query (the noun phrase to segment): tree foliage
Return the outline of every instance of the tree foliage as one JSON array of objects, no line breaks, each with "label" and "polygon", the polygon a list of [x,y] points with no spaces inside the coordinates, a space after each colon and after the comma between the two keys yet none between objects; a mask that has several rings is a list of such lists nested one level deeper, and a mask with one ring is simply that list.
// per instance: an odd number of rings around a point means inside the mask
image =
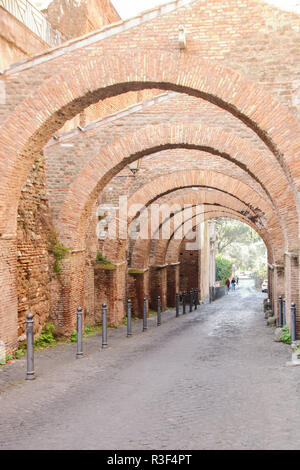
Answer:
[{"label": "tree foliage", "polygon": [[258,242],[260,239],[260,237],[251,227],[236,220],[231,219],[217,218],[216,221],[216,229],[218,236],[217,245],[217,249],[218,253],[224,253],[233,243],[237,243],[245,245],[249,245]]},{"label": "tree foliage", "polygon": [[265,277],[267,257],[266,254],[266,247],[260,236],[249,226],[239,221],[227,218],[218,218],[216,221],[217,243],[217,253],[223,257],[231,261],[235,266],[237,271],[250,271],[259,273],[259,275]]},{"label": "tree foliage", "polygon": [[219,281],[223,284],[225,284],[226,279],[230,277],[232,273],[232,267],[233,263],[232,260],[226,258],[221,255],[217,255],[216,258],[216,273],[217,281]]}]

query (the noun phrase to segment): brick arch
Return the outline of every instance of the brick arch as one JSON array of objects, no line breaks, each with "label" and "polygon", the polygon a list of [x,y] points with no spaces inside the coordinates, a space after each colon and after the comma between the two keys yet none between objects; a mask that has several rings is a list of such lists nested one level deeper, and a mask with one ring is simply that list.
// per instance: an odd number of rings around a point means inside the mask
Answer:
[{"label": "brick arch", "polygon": [[[299,184],[299,177],[295,162],[295,153],[299,152],[300,140],[299,124],[286,109],[261,88],[232,70],[197,58],[184,55],[149,51],[103,57],[100,50],[99,55],[88,60],[84,57],[77,67],[68,72],[52,77],[36,90],[34,94],[17,107],[4,124],[1,130],[0,139],[2,146],[2,157],[0,161],[1,179],[0,198],[2,202],[0,209],[0,224],[1,234],[15,234],[17,208],[19,195],[35,155],[41,150],[52,134],[66,122],[88,106],[100,100],[132,90],[151,88],[167,89],[185,93],[207,100],[226,110],[242,121],[256,133],[274,154],[294,190],[294,199],[298,203],[298,196],[293,183]],[[17,142],[15,138],[16,128],[18,132]]]},{"label": "brick arch", "polygon": [[[300,145],[300,125],[287,109],[261,88],[231,69],[189,56],[149,50],[142,53],[137,51],[103,57],[100,48],[92,59],[82,57],[76,67],[48,79],[11,113],[0,130],[0,250],[3,257],[2,263],[9,266],[8,270],[4,268],[5,276],[1,276],[1,282],[9,282],[14,286],[2,303],[0,313],[0,326],[4,317],[8,319],[4,340],[15,339],[17,306],[16,295],[16,225],[19,196],[35,157],[42,149],[51,136],[67,121],[92,104],[109,97],[129,91],[150,88],[172,90],[207,100],[231,113],[255,132],[272,152],[291,187],[281,192],[276,199],[283,216],[298,210],[299,171],[297,161]],[[139,151],[139,134],[130,142],[129,137],[111,147],[101,168],[94,167],[98,173],[97,186],[93,185],[95,192],[83,187],[72,187],[66,213],[61,216],[61,239],[71,246],[69,234],[78,229],[78,237],[85,224],[80,222],[80,215],[83,221],[91,206],[90,197],[95,197],[99,191],[122,167],[117,153],[124,156],[124,164],[139,157],[130,150]],[[66,292],[71,292],[72,301],[64,302],[67,318],[73,317],[74,307],[81,303],[80,290],[74,280],[72,286],[66,286]],[[296,228],[290,238],[289,248],[298,249],[298,235]],[[290,188],[294,197],[285,202],[281,194],[287,194]],[[299,214],[290,220],[289,228],[292,232]],[[147,143],[143,141],[141,151],[153,145],[150,139]],[[170,141],[176,140],[182,133],[175,133]],[[275,180],[270,174],[268,190]],[[72,270],[76,271],[76,262]]]},{"label": "brick arch", "polygon": [[[207,210],[212,210],[212,208],[218,206],[224,210],[233,210],[235,217],[239,215],[243,217],[243,221],[249,221],[252,228],[257,231],[264,241],[269,250],[273,253],[274,249],[274,242],[271,235],[261,228],[256,226],[251,220],[251,212],[244,203],[241,203],[236,199],[229,195],[219,192],[201,191],[200,198],[193,190],[191,192],[173,199],[173,193],[170,194],[170,200],[163,198],[162,203],[168,202],[172,205],[177,204],[182,206],[186,204],[193,206],[199,204],[203,204]],[[150,233],[149,240],[145,240],[137,239],[132,249],[131,260],[131,268],[142,269],[148,267],[149,263],[150,249],[153,242],[153,234]],[[161,265],[165,264],[165,256],[169,240],[159,239],[155,241],[155,257],[154,264]],[[281,246],[281,252],[276,250],[278,256],[276,257],[283,256],[282,245]],[[247,218],[244,214],[245,208],[249,215]],[[169,225],[174,229],[174,222]],[[167,221],[166,218],[161,225]]]},{"label": "brick arch", "polygon": [[[216,210],[210,210],[206,212],[204,218],[204,222],[218,217],[226,217],[234,219],[244,223],[248,225],[256,231],[260,235],[264,242],[267,248],[268,252],[268,258],[269,262],[274,262],[274,258],[273,254],[272,245],[268,239],[268,234],[258,229],[250,220],[234,211],[227,209],[220,208],[216,208]],[[177,240],[173,238],[169,240],[168,245],[166,249],[164,263],[169,264],[173,263],[177,263],[179,259],[179,252],[181,244],[185,240]],[[193,229],[196,225],[196,221],[193,225]]]},{"label": "brick arch", "polygon": [[[221,155],[234,155],[233,159],[246,167],[251,168],[259,173],[259,179],[265,182],[264,186],[267,187],[282,215],[286,220],[282,227],[283,231],[289,220],[289,232],[286,236],[290,238],[290,245],[298,246],[298,221],[297,211],[291,191],[281,172],[276,166],[272,166],[272,174],[266,171],[266,161],[259,162],[259,156],[256,156],[255,149],[243,140],[215,129],[209,129],[204,126],[199,127],[176,125],[152,126],[146,127],[143,131],[129,135],[114,144],[102,149],[100,154],[88,164],[71,187],[68,195],[61,210],[59,224],[62,228],[61,236],[67,242],[77,228],[77,234],[84,233],[85,222],[84,218],[96,196],[103,188],[110,178],[116,174],[124,165],[138,158],[169,148],[196,148],[201,149],[204,145],[207,152],[209,148]],[[82,247],[83,241],[78,238],[76,242],[72,240],[73,245]],[[277,184],[285,190],[276,193]],[[82,217],[79,224],[80,210],[84,206]],[[107,161],[111,169],[114,164],[116,168],[110,172]],[[288,205],[289,211],[285,210]]]},{"label": "brick arch", "polygon": [[[134,204],[140,204],[147,206],[159,198],[181,188],[196,187],[210,187],[228,195],[228,188],[230,188],[230,195],[232,199],[236,199],[237,203],[244,204],[253,220],[261,224],[260,216],[263,212],[267,219],[268,227],[278,234],[278,251],[282,257],[285,249],[285,242],[278,218],[275,213],[271,204],[266,202],[262,197],[249,188],[249,186],[231,177],[215,171],[194,170],[186,171],[174,172],[160,177],[141,187],[128,201],[128,207]],[[115,262],[119,262],[125,258],[126,242],[124,241],[106,239],[103,245],[103,252],[107,258]],[[132,220],[133,217],[128,220],[128,227]]]}]

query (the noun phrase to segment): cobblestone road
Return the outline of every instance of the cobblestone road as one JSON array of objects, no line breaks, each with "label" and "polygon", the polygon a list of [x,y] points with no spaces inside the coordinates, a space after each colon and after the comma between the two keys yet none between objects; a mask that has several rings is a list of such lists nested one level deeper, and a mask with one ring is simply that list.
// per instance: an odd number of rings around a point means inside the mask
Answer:
[{"label": "cobblestone road", "polygon": [[18,361],[10,367],[0,368],[0,449],[245,449],[300,449],[300,368],[289,368],[284,365],[290,358],[290,347],[273,341],[273,329],[265,327],[262,310],[263,294],[255,292],[246,280],[237,291],[209,305],[201,306],[199,310],[174,319],[174,312],[165,313],[160,328],[155,327],[153,318],[147,333],[141,333],[141,322],[134,322],[135,336],[126,339],[124,328],[109,331],[109,349],[99,351],[100,336],[85,340],[85,358],[74,360],[75,344],[63,345],[40,352],[36,355],[37,380],[30,382],[24,382],[24,361]]}]

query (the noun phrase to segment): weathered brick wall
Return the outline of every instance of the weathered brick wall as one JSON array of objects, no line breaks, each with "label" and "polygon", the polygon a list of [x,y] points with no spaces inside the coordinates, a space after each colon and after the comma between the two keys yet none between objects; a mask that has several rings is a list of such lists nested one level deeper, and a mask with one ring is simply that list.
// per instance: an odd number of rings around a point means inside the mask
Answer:
[{"label": "weathered brick wall", "polygon": [[[224,64],[261,84],[269,92],[273,94],[294,113],[299,116],[299,79],[295,65],[299,60],[299,15],[282,11],[256,0],[232,0],[224,6],[224,2],[213,0],[203,3],[198,0],[168,13],[159,15],[150,21],[142,22],[142,16],[136,26],[122,29],[115,26],[107,26],[99,43],[85,46],[82,38],[82,48],[79,39],[76,43],[80,48],[71,50],[66,48],[63,56],[51,58],[51,68],[56,71],[62,73],[81,61],[98,53],[105,54],[121,54],[129,50],[164,51],[180,54],[178,43],[178,26],[182,24],[186,27],[187,48],[184,54],[198,56],[208,60]],[[38,64],[22,73],[25,82],[20,98],[28,95],[27,85],[32,91],[32,85],[40,83],[51,73],[48,61]],[[18,81],[17,72],[10,76],[6,76],[8,96],[14,94],[14,81]],[[137,97],[133,95],[128,99],[128,104],[138,101]],[[115,28],[116,34],[112,34]]]},{"label": "weathered brick wall", "polygon": [[132,315],[136,317],[143,318],[143,301],[145,297],[148,302],[149,294],[149,271],[146,271],[142,273],[128,274],[127,279],[127,286],[126,299],[131,299],[132,311]]},{"label": "weathered brick wall", "polygon": [[198,255],[198,251],[192,250],[186,250],[185,247],[186,240],[184,240],[180,249],[179,257],[180,265],[180,292],[187,292],[187,303],[189,300],[189,294],[190,290],[198,287],[197,282],[198,277],[199,279],[198,269],[199,271]]},{"label": "weathered brick wall", "polygon": [[[52,25],[56,29],[62,32],[67,39],[77,38],[96,30],[106,25],[121,21],[120,17],[109,0],[84,0],[79,3],[73,0],[68,2],[61,0],[53,0],[49,5],[47,9],[43,11],[47,19]],[[78,125],[82,126],[102,116],[103,111],[102,106],[95,104],[83,111],[73,119],[67,122],[59,132],[60,133],[70,129],[76,128]],[[105,107],[107,113],[114,112],[115,107],[114,102],[109,102]],[[125,106],[127,102],[127,98],[125,96]],[[119,107],[123,103],[118,103]]]},{"label": "weathered brick wall", "polygon": [[67,2],[62,0],[53,0],[43,12],[47,19],[53,26],[56,29],[64,33],[64,34],[68,39],[77,38],[108,24],[114,23],[120,21],[120,17],[109,0],[84,0],[80,2],[72,0]]},{"label": "weathered brick wall", "polygon": [[123,264],[115,269],[107,269],[95,266],[95,275],[94,279],[95,285],[95,307],[94,322],[98,323],[101,318],[102,304],[105,303],[108,309],[108,324],[112,326],[120,324],[124,317],[126,300],[124,295],[126,291],[126,279],[127,265]]},{"label": "weathered brick wall", "polygon": [[44,158],[41,154],[36,160],[29,175],[25,186],[22,190],[18,213],[18,229],[17,248],[18,252],[17,265],[18,282],[17,286],[18,290],[18,336],[21,336],[25,329],[25,315],[30,312],[35,315],[34,320],[35,332],[39,333],[49,318],[51,310],[51,289],[56,282],[56,276],[53,270],[53,265],[54,259],[49,252],[51,236],[53,238],[53,229],[50,216],[45,181],[45,175]]},{"label": "weathered brick wall", "polygon": [[167,269],[167,306],[171,307],[175,307],[176,305],[176,294],[179,293],[180,287],[179,278],[179,274],[180,266],[181,265],[178,264],[174,265],[169,265]]},{"label": "weathered brick wall", "polygon": [[167,301],[167,267],[157,267],[151,266],[149,274],[149,308],[156,311],[158,303],[158,296],[160,296],[161,303],[161,307],[162,311],[166,311]]}]

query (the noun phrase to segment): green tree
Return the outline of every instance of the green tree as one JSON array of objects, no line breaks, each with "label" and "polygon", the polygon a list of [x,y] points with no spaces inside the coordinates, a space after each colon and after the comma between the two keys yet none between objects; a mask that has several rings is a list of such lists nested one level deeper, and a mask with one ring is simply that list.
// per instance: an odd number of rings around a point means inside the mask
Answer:
[{"label": "green tree", "polygon": [[250,227],[238,221],[227,218],[216,218],[217,242],[217,253],[230,260],[236,266],[237,270],[250,271],[254,272],[258,270],[262,271],[262,266],[266,266],[267,260],[265,245],[260,236]]},{"label": "green tree", "polygon": [[233,263],[232,260],[226,258],[221,255],[217,255],[216,258],[216,273],[217,281],[219,281],[223,284],[225,284],[226,279],[230,277],[232,273],[232,267]]},{"label": "green tree", "polygon": [[216,218],[216,229],[218,237],[217,240],[217,249],[218,253],[223,253],[228,247],[234,243],[246,244],[247,245],[254,243],[260,240],[259,235],[250,227],[238,221],[232,219]]}]

